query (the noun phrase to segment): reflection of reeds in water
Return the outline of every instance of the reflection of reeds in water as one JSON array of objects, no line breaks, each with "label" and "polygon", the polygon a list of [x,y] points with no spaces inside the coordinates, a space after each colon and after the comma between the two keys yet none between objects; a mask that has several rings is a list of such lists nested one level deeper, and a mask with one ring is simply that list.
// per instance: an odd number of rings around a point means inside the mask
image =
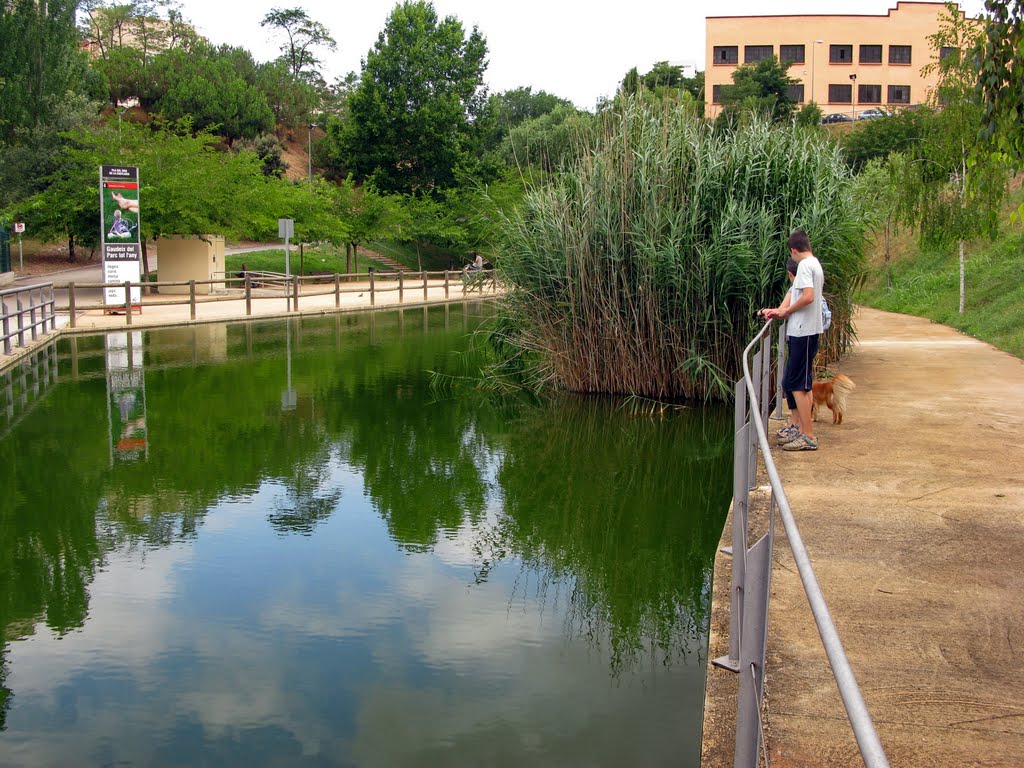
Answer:
[{"label": "reflection of reeds in water", "polygon": [[826,271],[837,339],[849,338],[850,296],[862,273],[862,229],[858,205],[852,198],[848,173],[835,148],[816,133],[792,127],[776,127],[755,119],[734,133],[719,132],[687,112],[631,103],[609,118],[604,135],[549,186],[530,191],[518,213],[505,223],[499,268],[506,283],[515,287],[501,303],[504,320],[496,324],[493,338],[505,362],[534,382],[552,383],[576,392],[630,393],[659,398],[725,396],[737,374],[741,351],[759,325],[756,309],[780,302],[785,290],[786,238],[795,226],[806,229]]},{"label": "reflection of reeds in water", "polygon": [[690,652],[702,652],[707,622],[710,570],[727,508],[730,489],[730,431],[726,413],[688,412],[660,418],[633,415],[604,400],[566,398],[555,407],[531,409],[513,429],[504,447],[499,480],[505,511],[494,526],[482,531],[477,541],[481,578],[511,554],[522,562],[512,599],[537,599],[544,609],[564,613],[567,633],[607,650],[615,673],[648,652],[667,663]]}]

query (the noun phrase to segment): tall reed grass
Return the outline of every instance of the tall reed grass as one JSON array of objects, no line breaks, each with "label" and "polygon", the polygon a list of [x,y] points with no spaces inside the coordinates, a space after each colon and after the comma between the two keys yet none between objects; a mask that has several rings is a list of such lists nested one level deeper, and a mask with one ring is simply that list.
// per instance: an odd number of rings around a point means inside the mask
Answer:
[{"label": "tall reed grass", "polygon": [[837,355],[852,340],[850,298],[864,271],[862,213],[852,191],[850,175],[836,148],[816,131],[772,124],[756,118],[732,132],[718,131],[685,108],[666,108],[630,101],[606,119],[604,131],[548,185],[529,191],[522,206],[503,222],[498,270],[511,289],[504,301],[491,338],[502,360],[495,375],[513,370],[536,387],[552,385],[578,392],[624,393],[662,399],[726,397],[739,371],[741,351],[760,326],[757,308],[777,305],[786,291],[786,240],[793,228],[805,228],[826,273],[826,292],[834,311],[833,329],[823,341],[828,355]]}]

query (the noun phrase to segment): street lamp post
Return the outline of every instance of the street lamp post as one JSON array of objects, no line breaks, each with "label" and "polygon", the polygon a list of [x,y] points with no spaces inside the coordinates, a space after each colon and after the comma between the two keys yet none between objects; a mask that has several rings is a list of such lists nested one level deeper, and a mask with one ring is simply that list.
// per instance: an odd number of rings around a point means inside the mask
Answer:
[{"label": "street lamp post", "polygon": [[308,123],[308,139],[307,143],[308,163],[308,177],[311,184],[312,182],[313,178],[312,169],[311,135],[312,129],[317,125],[313,123]]},{"label": "street lamp post", "polygon": [[856,113],[855,115],[857,96],[857,86],[856,81],[858,76],[854,73],[849,75],[849,79],[852,81],[851,88],[851,100],[852,104],[851,109],[851,118],[854,122],[856,119]]},{"label": "street lamp post", "polygon": [[815,74],[816,52],[816,48],[818,44],[822,44],[824,40],[814,40],[812,46],[812,68],[811,91],[810,98],[807,102],[814,101],[816,104],[815,91]]}]

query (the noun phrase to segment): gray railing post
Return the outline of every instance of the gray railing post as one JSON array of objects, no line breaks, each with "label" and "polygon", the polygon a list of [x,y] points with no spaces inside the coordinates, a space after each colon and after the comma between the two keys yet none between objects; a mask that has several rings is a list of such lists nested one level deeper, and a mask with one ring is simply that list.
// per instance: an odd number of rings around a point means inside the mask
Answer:
[{"label": "gray railing post", "polygon": [[340,309],[340,274],[335,273],[334,278],[334,289],[335,307]]},{"label": "gray railing post", "polygon": [[[30,289],[29,296],[30,332],[32,341],[36,341],[38,337],[37,326],[37,311],[36,291]],[[41,299],[41,288],[39,291]]]},{"label": "gray railing post", "polygon": [[125,299],[126,325],[132,325],[132,312],[130,296],[130,288],[131,284],[128,280],[124,282]]},{"label": "gray railing post", "polygon": [[403,272],[399,269],[398,276],[398,281],[399,303],[404,303],[404,281]]},{"label": "gray railing post", "polygon": [[444,273],[444,294],[446,299],[450,298],[449,297],[449,279],[450,271],[446,269]]},{"label": "gray railing post", "polygon": [[189,281],[189,292],[190,320],[196,320],[196,283],[194,279]]},{"label": "gray railing post", "polygon": [[244,284],[245,291],[246,313],[247,316],[251,316],[252,312],[252,280],[251,276],[247,271],[245,278],[245,286]]},{"label": "gray railing post", "polygon": [[0,315],[2,315],[2,321],[3,343],[4,354],[11,354],[12,349],[10,339],[10,326],[8,312],[6,302],[0,299]]},{"label": "gray railing post", "polygon": [[425,302],[428,298],[428,288],[427,275],[426,271],[422,271],[421,274],[423,281],[423,296]]},{"label": "gray railing post", "polygon": [[76,326],[76,302],[75,283],[71,281],[68,285],[69,295],[69,311],[70,317],[69,321],[70,327],[75,328]]},{"label": "gray railing post", "polygon": [[732,556],[731,571],[729,647],[728,655],[714,660],[712,664],[735,672],[739,672],[740,644],[744,603],[745,554],[746,548],[749,500],[748,475],[749,453],[747,449],[750,427],[747,417],[747,392],[742,378],[735,385],[733,494],[732,503],[732,545],[726,552]]},{"label": "gray railing post", "polygon": [[749,600],[745,602],[742,620],[742,642],[740,651],[739,688],[737,706],[737,730],[734,768],[756,768],[759,764],[759,748],[761,737],[761,706],[763,690],[767,632],[767,619],[773,538],[770,532],[760,538],[746,554],[745,582],[744,587]]},{"label": "gray railing post", "polygon": [[24,309],[20,295],[16,297],[17,318],[18,324],[18,345],[22,347],[26,346],[24,330]]},{"label": "gray railing post", "polygon": [[777,344],[776,381],[776,394],[775,398],[776,402],[775,417],[780,420],[784,418],[783,411],[784,393],[782,387],[782,379],[784,371],[786,348],[786,341],[785,334],[786,322],[782,321],[779,328]]},{"label": "gray railing post", "polygon": [[375,274],[371,267],[369,274],[369,282],[370,302],[371,306],[375,305]]},{"label": "gray railing post", "polygon": [[296,275],[293,278],[292,291],[293,289],[293,311],[298,311],[299,307],[299,284],[300,276]]}]

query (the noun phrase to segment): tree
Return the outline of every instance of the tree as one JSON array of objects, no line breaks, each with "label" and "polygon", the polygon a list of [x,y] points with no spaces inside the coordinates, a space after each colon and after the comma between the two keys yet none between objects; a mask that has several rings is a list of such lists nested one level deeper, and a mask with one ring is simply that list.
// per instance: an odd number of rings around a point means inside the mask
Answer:
[{"label": "tree", "polygon": [[[981,64],[980,86],[983,104],[981,134],[984,141],[984,151],[990,152],[994,150],[1004,154],[1017,170],[1024,169],[1024,107],[1020,96],[1024,91],[1024,0],[986,0],[985,6],[990,15],[985,26]],[[1024,202],[1016,214],[1024,218]]]},{"label": "tree", "polygon": [[948,3],[946,15],[941,21],[939,31],[929,38],[934,51],[953,50],[952,54],[941,58],[937,56],[922,70],[926,74],[938,73],[939,85],[931,97],[935,110],[925,123],[923,135],[900,183],[903,191],[905,222],[918,226],[922,241],[940,247],[956,242],[959,253],[960,289],[959,312],[964,313],[966,286],[965,241],[981,235],[995,237],[998,231],[1000,209],[1007,192],[1008,170],[1002,158],[994,153],[975,153],[973,149],[983,112],[977,87],[981,57],[983,31],[967,19],[954,3]]},{"label": "tree", "polygon": [[790,87],[800,82],[788,76],[788,67],[776,57],[772,56],[761,60],[753,64],[746,64],[736,69],[732,74],[733,84],[721,86],[721,102],[724,106],[723,115],[729,113],[727,120],[732,120],[737,112],[743,111],[763,113],[769,117],[772,122],[787,122],[792,119],[795,103],[789,92]]},{"label": "tree", "polygon": [[42,191],[10,207],[8,212],[32,223],[33,230],[43,239],[68,239],[70,260],[75,260],[75,244],[94,245],[99,236],[98,219],[97,169],[102,164],[137,165],[140,169],[144,214],[141,218],[141,234],[144,252],[148,241],[170,234],[189,235],[220,234],[234,238],[270,238],[276,233],[278,217],[295,218],[298,238],[345,242],[349,237],[347,223],[340,219],[334,207],[333,187],[325,184],[296,184],[263,175],[263,162],[252,151],[228,152],[218,151],[219,138],[207,132],[194,132],[189,124],[142,126],[126,122],[120,128],[107,124],[69,137]]},{"label": "tree", "polygon": [[75,0],[51,0],[43,4],[30,0],[8,0],[0,4],[0,122],[0,142],[12,143],[19,128],[30,128],[46,121],[68,93],[84,93],[87,89],[87,60],[79,49],[79,38],[75,23]]},{"label": "tree", "polygon": [[199,48],[191,53],[181,50],[166,51],[158,55],[151,64],[143,103],[150,103],[155,111],[172,122],[188,117],[194,129],[216,129],[230,143],[239,138],[252,138],[275,129],[274,116],[264,96],[257,87],[246,81],[238,71],[240,64],[232,49]]},{"label": "tree", "polygon": [[858,171],[873,159],[883,159],[895,152],[903,152],[916,153],[927,130],[927,126],[933,118],[933,109],[926,105],[914,110],[901,110],[888,115],[883,119],[858,121],[850,132],[843,135],[840,142],[847,160],[853,169]]},{"label": "tree", "polygon": [[336,43],[322,23],[315,21],[301,8],[282,9],[274,8],[262,19],[261,26],[270,27],[284,33],[287,40],[281,49],[294,77],[314,80],[319,77],[316,67],[321,63],[312,50],[317,47],[324,47],[330,50],[336,50]]},{"label": "tree", "polygon": [[358,179],[371,179],[381,192],[425,192],[453,184],[457,166],[469,160],[480,139],[475,122],[487,98],[482,76],[486,68],[486,41],[475,27],[467,38],[461,22],[453,16],[440,21],[432,4],[423,0],[407,1],[395,6],[373,49],[367,54],[359,87],[349,100],[350,120],[343,141],[347,167],[352,169]]},{"label": "tree", "polygon": [[487,125],[487,133],[483,141],[484,149],[492,150],[498,146],[511,129],[527,121],[539,118],[552,112],[559,107],[572,108],[571,102],[543,91],[533,92],[531,86],[525,86],[490,95],[486,103]]}]

